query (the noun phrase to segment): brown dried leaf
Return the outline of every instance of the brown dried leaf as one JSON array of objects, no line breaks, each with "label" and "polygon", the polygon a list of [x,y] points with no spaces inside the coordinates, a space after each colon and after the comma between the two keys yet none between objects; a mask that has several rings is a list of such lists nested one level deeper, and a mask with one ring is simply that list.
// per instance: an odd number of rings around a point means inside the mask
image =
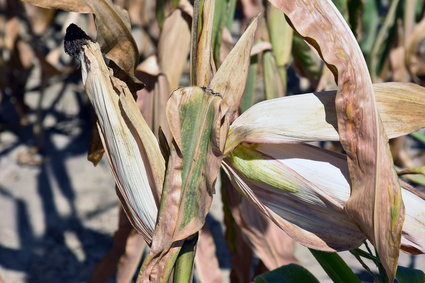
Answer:
[{"label": "brown dried leaf", "polygon": [[229,108],[228,112],[231,121],[235,119],[239,107],[244,90],[248,73],[249,67],[251,47],[252,47],[254,41],[254,37],[257,27],[259,18],[257,17],[252,22],[236,44],[235,46],[226,58],[214,76],[209,86],[214,92],[220,93],[223,97],[224,102]]},{"label": "brown dried leaf", "polygon": [[44,8],[53,9],[60,9],[68,11],[76,12],[81,13],[92,13],[92,11],[90,7],[85,0],[21,0],[22,2],[32,4],[32,5]]},{"label": "brown dried leaf", "polygon": [[200,86],[206,86],[210,83],[211,79],[215,72],[215,68],[214,63],[212,56],[212,39],[213,25],[215,5],[215,1],[209,0],[205,0],[203,4],[202,19],[202,25],[198,31],[198,41],[197,46],[196,63],[196,69],[195,79],[196,77],[195,85]]},{"label": "brown dried leaf", "polygon": [[342,146],[347,153],[352,185],[352,193],[350,199],[346,204],[345,209],[349,215],[353,218],[376,247],[390,281],[394,279],[398,259],[402,225],[404,218],[404,209],[401,193],[388,144],[388,140],[376,109],[373,88],[367,67],[361,51],[348,25],[331,2],[322,0],[289,2],[280,0],[269,1],[283,11],[290,20],[297,31],[318,50],[323,59],[333,72],[339,88],[337,93],[336,104],[338,123],[338,130]]},{"label": "brown dried leaf", "polygon": [[177,9],[165,20],[158,45],[158,60],[161,71],[165,73],[169,83],[170,90],[174,90],[179,86],[179,82],[183,71],[184,66],[186,63],[190,45],[190,27],[185,17],[189,17],[181,9]]}]

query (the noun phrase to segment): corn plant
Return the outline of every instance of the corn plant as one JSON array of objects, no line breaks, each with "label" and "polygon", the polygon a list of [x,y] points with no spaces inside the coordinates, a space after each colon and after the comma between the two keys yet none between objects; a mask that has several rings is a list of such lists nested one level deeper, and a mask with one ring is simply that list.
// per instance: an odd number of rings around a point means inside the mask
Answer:
[{"label": "corn plant", "polygon": [[[372,256],[379,266],[382,280],[392,282],[395,277],[400,249],[412,253],[425,253],[425,227],[421,221],[424,211],[424,195],[398,177],[387,140],[402,136],[424,127],[425,88],[409,83],[389,83],[373,84],[362,52],[345,19],[330,0],[298,1],[270,0],[265,11],[254,17],[234,47],[229,52],[223,52],[225,34],[231,26],[232,16],[222,12],[234,9],[235,1],[194,1],[194,6],[185,1],[157,1],[157,17],[163,29],[158,43],[157,60],[145,62],[156,79],[153,85],[153,101],[149,120],[142,116],[134,97],[143,84],[134,72],[139,59],[136,43],[131,34],[128,14],[107,0],[75,0],[69,1],[23,0],[38,6],[94,14],[97,30],[97,40],[93,40],[75,25],[69,26],[65,38],[65,51],[80,61],[83,85],[97,115],[97,129],[117,186],[117,194],[130,222],[151,248],[138,274],[139,282],[168,282],[174,269],[174,282],[188,282],[191,276],[197,238],[211,205],[221,167],[223,189],[235,191],[294,240],[311,249],[327,252],[351,250],[358,256]],[[288,84],[286,70],[293,39],[301,58],[307,41],[314,49],[327,67],[337,86],[336,91],[282,97]],[[250,106],[255,99],[254,80],[259,59],[262,63],[266,96],[269,100]],[[349,268],[336,260],[328,275],[354,282],[358,280]],[[345,153],[338,153],[305,143],[318,141],[339,141]],[[190,49],[190,86],[177,88]],[[299,60],[298,64],[316,85],[320,84],[318,74]],[[376,255],[364,254],[357,248],[368,239],[376,249]],[[327,254],[313,251],[319,262],[335,260],[326,258]],[[191,26],[184,20],[191,16]],[[100,155],[90,155],[97,162]]]}]

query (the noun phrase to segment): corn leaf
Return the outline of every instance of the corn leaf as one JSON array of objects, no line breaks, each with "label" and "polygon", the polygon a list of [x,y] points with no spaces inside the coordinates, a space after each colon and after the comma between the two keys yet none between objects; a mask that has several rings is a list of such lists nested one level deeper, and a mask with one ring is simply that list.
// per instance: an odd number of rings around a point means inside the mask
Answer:
[{"label": "corn leaf", "polygon": [[271,99],[280,97],[284,96],[285,92],[280,75],[279,74],[279,70],[274,56],[271,51],[264,52],[262,57],[263,61],[263,76],[265,96],[266,99]]},{"label": "corn leaf", "polygon": [[356,283],[360,283],[359,278],[355,275],[351,269],[341,257],[336,253],[329,253],[310,249],[310,251],[322,267],[332,280],[335,283],[346,283],[351,282]]},{"label": "corn leaf", "polygon": [[207,86],[215,72],[215,67],[213,61],[213,48],[212,43],[213,29],[214,13],[215,5],[214,1],[210,0],[204,0],[202,15],[202,21],[199,22],[203,25],[196,27],[198,30],[198,42],[196,46],[196,51],[195,63],[196,65],[195,70],[191,70],[195,73],[195,79],[194,84],[198,86]]},{"label": "corn leaf", "polygon": [[255,18],[241,37],[235,46],[226,58],[214,76],[209,86],[213,91],[222,94],[224,103],[229,107],[229,114],[232,121],[236,116],[237,112],[240,105],[245,86],[249,68],[250,53],[254,40],[254,36],[257,28],[258,18]]},{"label": "corn leaf", "polygon": [[397,281],[400,283],[420,283],[425,281],[425,273],[421,270],[400,266],[398,266],[396,276]]},{"label": "corn leaf", "polygon": [[44,8],[53,9],[60,9],[68,11],[76,12],[81,13],[92,13],[92,11],[86,0],[22,0],[22,2],[32,4],[32,5]]},{"label": "corn leaf", "polygon": [[[308,145],[303,144],[257,145],[240,145],[229,157],[225,158],[223,166],[232,183],[254,206],[271,219],[282,229],[295,240],[308,247],[319,250],[328,251],[351,249],[363,242],[364,235],[346,214],[343,208],[350,195],[350,188],[346,156]],[[406,218],[403,227],[401,247],[404,251],[414,254],[425,253],[425,226],[422,220],[425,210],[425,195],[402,181],[403,188],[402,192],[406,207]],[[275,187],[279,177],[281,183]]]},{"label": "corn leaf", "polygon": [[286,91],[287,79],[286,66],[289,62],[291,55],[292,48],[293,30],[286,21],[283,13],[269,3],[268,2],[266,16],[269,35],[272,46],[272,50],[276,63],[280,79],[284,93]]},{"label": "corn leaf", "polygon": [[[395,275],[399,253],[402,227],[404,218],[404,207],[399,183],[395,172],[386,134],[377,110],[372,84],[366,64],[357,42],[347,24],[330,1],[314,1],[292,2],[273,0],[271,2],[283,11],[287,16],[299,33],[315,47],[333,73],[338,86],[335,102],[337,114],[338,128],[341,144],[347,153],[352,189],[350,199],[345,205],[345,210],[367,236],[375,246],[380,257],[388,277],[391,282]],[[314,21],[305,21],[306,15],[314,15]]]},{"label": "corn leaf", "polygon": [[213,149],[219,147],[214,144],[213,134],[217,125],[216,121],[220,116],[220,105],[222,98],[208,90],[197,87],[189,87],[175,90],[169,100],[166,109],[167,117],[173,139],[166,178],[162,195],[158,220],[153,239],[152,248],[147,258],[144,262],[141,273],[141,280],[147,280],[155,274],[162,274],[162,266],[170,267],[174,264],[175,256],[175,251],[171,249],[173,244],[177,247],[181,247],[182,240],[198,232],[204,224],[206,215],[211,205],[214,181],[211,177],[218,174],[213,171],[218,171],[222,153]]},{"label": "corn leaf", "polygon": [[[185,65],[187,60],[187,56],[189,52],[190,44],[190,28],[189,24],[185,19],[185,13],[180,9],[176,9],[170,16],[166,18],[160,37],[158,44],[158,59],[160,68],[163,73],[165,73],[169,83],[170,90],[174,90],[179,86],[179,82]],[[169,94],[167,92],[167,100]]]},{"label": "corn leaf", "polygon": [[303,282],[308,283],[319,283],[319,280],[305,268],[299,265],[295,264],[289,264],[291,265],[286,265],[278,268],[266,273],[262,274],[258,276],[254,279],[254,283],[274,283],[278,282],[293,283]]},{"label": "corn leaf", "polygon": [[[339,141],[338,128],[334,101],[336,93],[332,91],[319,93],[297,95],[260,102],[247,110],[233,122],[230,128],[225,153],[229,152],[237,145],[242,142],[269,143],[287,143],[311,141]],[[425,88],[409,83],[384,83],[373,85],[377,101],[377,107],[387,135],[392,138],[408,134],[425,126],[425,122],[419,118],[425,115]]]},{"label": "corn leaf", "polygon": [[339,198],[344,194],[348,199],[349,185],[344,176],[347,172],[341,172],[339,168],[343,166],[346,161],[317,148],[305,145],[272,145],[240,145],[225,159],[224,168],[231,180],[233,185],[245,196],[263,213],[270,218],[291,237],[305,246],[321,250],[330,251],[349,249],[356,247],[362,243],[364,236],[346,214],[343,209],[343,203]]}]

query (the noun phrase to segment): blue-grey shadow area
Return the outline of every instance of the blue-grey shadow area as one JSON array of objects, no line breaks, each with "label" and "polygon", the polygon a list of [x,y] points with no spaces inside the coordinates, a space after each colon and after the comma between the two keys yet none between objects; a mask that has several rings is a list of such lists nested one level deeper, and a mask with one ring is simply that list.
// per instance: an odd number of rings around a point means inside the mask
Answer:
[{"label": "blue-grey shadow area", "polygon": [[[14,196],[13,192],[14,188],[8,187],[0,187],[0,197],[8,200],[14,205],[14,210],[11,214],[3,217],[12,217],[16,218],[19,249],[7,247],[0,242],[0,265],[9,270],[25,272],[25,282],[83,282],[87,281],[95,267],[102,257],[112,246],[112,239],[110,235],[84,226],[76,208],[76,193],[66,166],[66,162],[69,158],[81,155],[86,155],[93,122],[90,105],[83,99],[81,94],[66,92],[64,86],[56,95],[49,109],[42,109],[41,117],[42,121],[48,115],[52,115],[56,122],[55,126],[44,129],[41,138],[41,144],[40,153],[44,161],[38,168],[36,183],[38,196],[41,201],[41,206],[45,231],[40,237],[35,234],[30,219],[30,211],[26,202]],[[1,102],[0,109],[5,110],[0,113],[3,130],[11,131],[17,137],[17,141],[0,152],[0,158],[6,155],[20,145],[33,145],[35,138],[31,126],[20,127],[16,123],[17,116],[10,104],[10,100],[6,99]],[[78,114],[70,117],[56,110],[56,106],[64,95],[75,95],[78,105]],[[70,208],[70,213],[66,216],[61,215],[58,211],[54,196],[54,190],[59,190]],[[53,135],[65,135],[69,140],[64,148],[57,146],[53,139]],[[79,128],[76,134],[69,133],[62,126],[67,123]],[[70,248],[68,235],[72,235],[74,243],[81,250],[78,256],[74,247]],[[58,185],[54,188],[52,182]]]}]

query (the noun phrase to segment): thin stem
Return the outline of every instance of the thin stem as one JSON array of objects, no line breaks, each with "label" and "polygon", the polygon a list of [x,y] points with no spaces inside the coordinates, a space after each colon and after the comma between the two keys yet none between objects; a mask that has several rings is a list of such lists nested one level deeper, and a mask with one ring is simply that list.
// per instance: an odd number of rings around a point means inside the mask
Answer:
[{"label": "thin stem", "polygon": [[191,282],[193,265],[196,252],[196,246],[198,239],[199,232],[194,235],[189,237],[185,240],[180,252],[177,258],[175,266],[174,274],[173,278],[175,283],[186,283]]},{"label": "thin stem", "polygon": [[364,252],[364,251],[358,249],[357,248],[355,252],[355,250],[350,250],[350,252],[359,262],[366,271],[374,278],[374,282],[379,282],[379,279],[371,270],[362,259],[359,254],[357,250]]}]

